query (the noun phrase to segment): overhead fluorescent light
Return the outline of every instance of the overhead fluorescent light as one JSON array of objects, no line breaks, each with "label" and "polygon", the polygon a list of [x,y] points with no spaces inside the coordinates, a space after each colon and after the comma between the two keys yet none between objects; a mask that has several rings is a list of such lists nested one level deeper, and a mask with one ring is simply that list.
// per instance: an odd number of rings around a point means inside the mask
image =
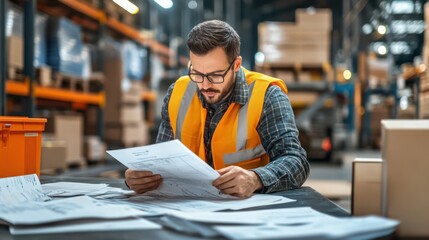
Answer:
[{"label": "overhead fluorescent light", "polygon": [[113,0],[113,2],[114,2],[121,7],[127,11],[132,14],[135,14],[139,12],[139,8],[134,4],[131,2],[127,0]]},{"label": "overhead fluorescent light", "polygon": [[154,0],[157,4],[166,9],[168,9],[172,7],[173,5],[173,4],[172,0]]}]

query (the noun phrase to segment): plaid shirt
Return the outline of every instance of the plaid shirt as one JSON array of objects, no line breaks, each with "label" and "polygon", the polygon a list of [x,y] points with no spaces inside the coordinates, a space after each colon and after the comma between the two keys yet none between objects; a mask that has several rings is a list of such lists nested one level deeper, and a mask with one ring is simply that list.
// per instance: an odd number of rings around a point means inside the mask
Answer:
[{"label": "plaid shirt", "polygon": [[[297,188],[301,186],[306,180],[310,170],[309,164],[306,158],[306,151],[301,147],[298,137],[298,131],[295,124],[294,115],[287,95],[277,86],[271,86],[266,90],[263,109],[257,129],[262,144],[265,150],[269,155],[270,161],[266,166],[260,167],[252,170],[258,175],[262,182],[263,188],[260,192],[265,193]],[[204,132],[204,141],[205,145],[207,162],[212,166],[211,138],[217,125],[226,111],[231,102],[235,102],[243,106],[249,99],[249,89],[242,69],[236,74],[236,82],[232,93],[220,103],[209,105],[198,90],[198,96],[202,103],[203,107],[207,109],[207,115]],[[168,112],[168,104],[174,85],[173,83],[169,88],[164,100],[162,111],[162,120],[156,142],[162,142],[174,139],[174,134],[171,125]]]}]

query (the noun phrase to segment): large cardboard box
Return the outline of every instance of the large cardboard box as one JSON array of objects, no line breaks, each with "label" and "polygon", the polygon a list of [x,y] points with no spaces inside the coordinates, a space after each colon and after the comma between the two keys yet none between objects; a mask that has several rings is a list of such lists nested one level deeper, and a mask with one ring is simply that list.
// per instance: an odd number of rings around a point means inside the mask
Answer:
[{"label": "large cardboard box", "polygon": [[82,166],[86,165],[86,162],[83,156],[83,118],[80,114],[70,113],[71,114],[56,113],[54,116],[49,118],[47,126],[47,131],[54,134],[55,139],[64,141],[66,146],[66,156],[65,161],[67,165],[72,165],[76,164]]},{"label": "large cardboard box", "polygon": [[429,120],[382,120],[382,158],[383,162],[382,173],[382,211],[383,215],[390,218],[397,219],[401,222],[398,231],[398,235],[402,237],[429,237],[429,179],[428,175],[429,165]]},{"label": "large cardboard box", "polygon": [[377,215],[381,215],[381,198],[382,160],[380,159],[357,158],[353,161],[352,170],[352,204],[351,209],[353,215],[357,216],[373,214]]},{"label": "large cardboard box", "polygon": [[16,68],[23,69],[23,40],[21,37],[12,35],[7,38],[7,49],[8,63],[9,67],[14,67]]},{"label": "large cardboard box", "polygon": [[141,121],[141,122],[130,124],[124,124],[106,125],[105,132],[105,138],[107,143],[116,144],[120,144],[127,147],[139,146],[147,144],[149,139],[149,130],[145,122]]},{"label": "large cardboard box", "polygon": [[303,28],[322,30],[323,29],[328,31],[332,29],[332,11],[329,9],[324,9],[318,8],[320,9],[297,9],[295,12],[296,21],[297,25]]},{"label": "large cardboard box", "polygon": [[103,161],[106,159],[105,154],[106,156],[106,152],[105,152],[107,148],[105,143],[101,141],[101,139],[97,136],[86,136],[85,139],[85,149],[84,147],[85,152],[85,156],[88,161],[95,162]]},{"label": "large cardboard box", "polygon": [[121,104],[115,107],[110,107],[105,109],[105,123],[109,124],[110,123],[122,123],[126,124],[131,123],[136,123],[142,121],[143,121],[143,108],[141,104]]},{"label": "large cardboard box", "polygon": [[66,145],[64,141],[60,140],[43,140],[42,144],[41,159],[41,172],[50,171],[65,170],[67,167],[66,160],[65,162],[67,152]]}]

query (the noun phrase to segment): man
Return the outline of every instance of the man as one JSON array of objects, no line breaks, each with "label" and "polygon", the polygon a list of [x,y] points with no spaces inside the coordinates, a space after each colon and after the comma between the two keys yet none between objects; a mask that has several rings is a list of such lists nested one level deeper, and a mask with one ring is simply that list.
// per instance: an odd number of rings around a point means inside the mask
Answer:
[{"label": "man", "polygon": [[[254,192],[265,193],[297,188],[303,184],[309,174],[309,166],[305,151],[300,144],[291,106],[286,94],[287,90],[283,81],[258,73],[248,71],[241,67],[242,59],[239,52],[240,46],[240,38],[233,28],[226,23],[218,20],[212,20],[201,23],[193,28],[189,34],[187,44],[190,51],[190,64],[187,76],[180,77],[168,90],[162,109],[162,120],[157,138],[157,142],[179,139],[196,154],[219,172],[220,177],[212,184],[224,193],[243,198],[251,196]],[[159,188],[163,177],[148,171],[138,171],[128,169],[125,173],[127,185],[137,193],[143,193]]]}]

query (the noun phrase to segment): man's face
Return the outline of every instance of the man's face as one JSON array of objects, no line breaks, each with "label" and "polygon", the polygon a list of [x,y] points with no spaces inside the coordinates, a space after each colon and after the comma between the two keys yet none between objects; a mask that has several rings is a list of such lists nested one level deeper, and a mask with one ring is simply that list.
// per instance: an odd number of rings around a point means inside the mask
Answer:
[{"label": "man's face", "polygon": [[235,73],[241,65],[241,57],[237,57],[234,61],[234,63],[228,61],[227,56],[225,52],[222,48],[216,48],[205,55],[196,55],[190,52],[190,56],[191,64],[190,73],[193,74],[218,75],[217,76],[225,74],[223,83],[213,83],[208,80],[207,77],[204,77],[202,82],[197,84],[199,90],[209,104],[214,104],[219,102],[226,97],[233,87],[235,82]]}]

